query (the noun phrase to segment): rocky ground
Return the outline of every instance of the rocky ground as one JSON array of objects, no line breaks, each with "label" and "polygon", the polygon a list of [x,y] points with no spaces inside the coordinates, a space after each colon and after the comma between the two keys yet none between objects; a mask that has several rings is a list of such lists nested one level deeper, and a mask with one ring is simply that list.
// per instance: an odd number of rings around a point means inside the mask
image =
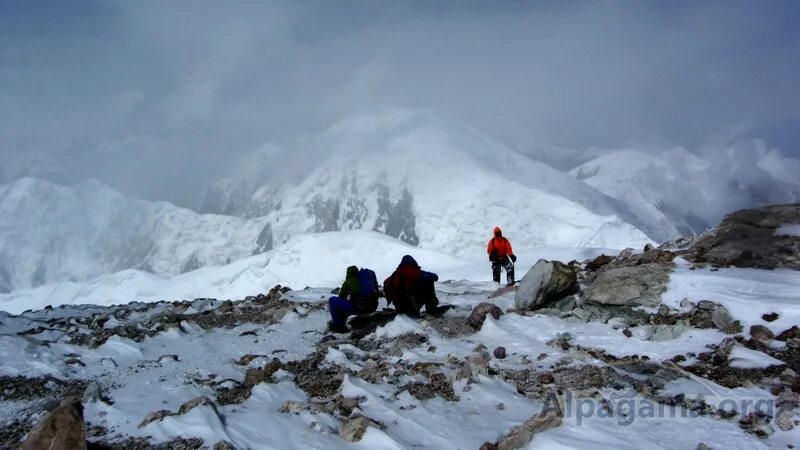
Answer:
[{"label": "rocky ground", "polygon": [[783,225],[800,223],[800,206],[791,205],[734,213],[708,234],[652,248],[578,262],[539,261],[517,287],[499,289],[493,283],[443,282],[437,286],[439,299],[455,307],[442,315],[415,319],[386,312],[354,320],[352,334],[325,333],[327,289],[292,290],[278,286],[268,293],[235,301],[207,299],[101,307],[81,306],[58,307],[12,315],[0,313],[0,448],[47,448],[55,439],[70,448],[232,448],[546,448],[550,447],[791,448],[800,441],[800,273],[798,269],[798,236],[779,234]]}]

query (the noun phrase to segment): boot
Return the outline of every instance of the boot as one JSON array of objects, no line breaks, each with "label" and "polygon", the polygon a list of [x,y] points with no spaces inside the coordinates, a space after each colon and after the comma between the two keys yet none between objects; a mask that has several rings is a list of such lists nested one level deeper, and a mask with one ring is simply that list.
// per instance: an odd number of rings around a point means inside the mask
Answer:
[{"label": "boot", "polygon": [[328,327],[331,333],[349,333],[350,329],[345,325],[335,325],[333,322],[329,321],[328,323]]}]

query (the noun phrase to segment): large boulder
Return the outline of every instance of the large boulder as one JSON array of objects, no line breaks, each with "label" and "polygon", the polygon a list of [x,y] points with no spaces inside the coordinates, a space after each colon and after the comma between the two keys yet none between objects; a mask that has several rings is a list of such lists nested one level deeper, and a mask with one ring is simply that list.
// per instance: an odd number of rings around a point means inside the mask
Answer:
[{"label": "large boulder", "polygon": [[616,267],[601,271],[583,293],[583,300],[592,303],[605,305],[628,306],[658,306],[661,301],[661,294],[666,291],[669,280],[670,267],[659,264],[642,264],[644,265]]},{"label": "large boulder", "polygon": [[800,237],[790,231],[790,225],[800,223],[800,203],[795,203],[740,210],[727,215],[718,226],[700,235],[690,236],[662,245],[673,249],[685,258],[696,263],[708,263],[720,266],[752,267],[766,269],[783,268],[800,269]]},{"label": "large boulder", "polygon": [[565,297],[578,291],[577,275],[573,269],[558,261],[549,261],[540,259],[526,274],[522,279],[515,295],[515,303],[518,311],[531,310],[542,308]]},{"label": "large boulder", "polygon": [[20,448],[26,450],[48,449],[53,450],[79,450],[87,448],[83,416],[83,407],[79,398],[68,398],[42,420],[27,436],[26,440]]}]

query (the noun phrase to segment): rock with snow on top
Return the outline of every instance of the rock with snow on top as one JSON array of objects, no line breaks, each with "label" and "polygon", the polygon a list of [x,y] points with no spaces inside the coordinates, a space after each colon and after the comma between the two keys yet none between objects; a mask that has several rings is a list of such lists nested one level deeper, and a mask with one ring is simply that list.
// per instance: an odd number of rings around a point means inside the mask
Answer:
[{"label": "rock with snow on top", "polygon": [[560,426],[563,420],[561,414],[557,411],[549,408],[548,410],[529,419],[520,426],[511,431],[508,435],[499,440],[497,446],[498,450],[516,450],[526,448],[533,439],[535,434]]},{"label": "rock with snow on top", "polygon": [[677,339],[687,328],[684,324],[676,324],[674,325],[654,325],[650,327],[648,337],[647,335],[646,340],[659,342]]},{"label": "rock with snow on top", "polygon": [[775,419],[775,423],[781,430],[786,432],[792,430],[794,427],[793,419],[794,415],[793,411],[788,409],[782,409],[777,415]]},{"label": "rock with snow on top", "polygon": [[200,406],[208,406],[215,411],[214,412],[218,414],[217,408],[215,403],[208,398],[204,396],[200,396],[186,402],[182,404],[179,408],[178,414],[182,415],[187,413],[193,409]]},{"label": "rock with snow on top", "polygon": [[82,403],[89,403],[99,401],[102,397],[102,392],[101,387],[98,382],[92,380],[87,386],[82,397]]},{"label": "rock with snow on top", "polygon": [[339,434],[345,442],[357,442],[361,440],[369,427],[382,428],[382,427],[379,423],[368,417],[361,414],[355,414],[355,415],[345,420],[340,427]]},{"label": "rock with snow on top", "polygon": [[482,302],[473,308],[467,320],[467,324],[477,330],[481,329],[487,315],[491,315],[496,320],[500,318],[504,313],[498,306],[487,302]]}]

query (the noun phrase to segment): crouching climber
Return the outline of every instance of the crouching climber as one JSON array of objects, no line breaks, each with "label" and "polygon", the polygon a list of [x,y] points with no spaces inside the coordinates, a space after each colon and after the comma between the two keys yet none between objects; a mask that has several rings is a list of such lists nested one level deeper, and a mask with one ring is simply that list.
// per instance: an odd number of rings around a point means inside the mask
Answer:
[{"label": "crouching climber", "polygon": [[507,283],[510,287],[515,284],[514,269],[514,264],[517,258],[514,254],[509,240],[502,235],[502,230],[498,227],[494,227],[494,237],[489,242],[487,248],[487,252],[492,265],[493,282],[500,283],[501,279],[501,269],[505,267],[507,278]]},{"label": "crouching climber", "polygon": [[389,304],[393,304],[398,313],[414,316],[419,316],[423,304],[428,314],[437,314],[438,300],[435,293],[434,282],[439,280],[436,274],[422,270],[413,257],[406,255],[402,259],[396,270],[384,282],[384,293]]},{"label": "crouching climber", "polygon": [[329,299],[329,308],[331,316],[330,330],[335,333],[346,333],[350,331],[346,324],[348,317],[352,315],[359,315],[375,312],[378,306],[379,288],[375,272],[369,269],[360,269],[355,266],[349,266],[346,272],[346,278],[341,287],[338,296],[334,296]]}]

